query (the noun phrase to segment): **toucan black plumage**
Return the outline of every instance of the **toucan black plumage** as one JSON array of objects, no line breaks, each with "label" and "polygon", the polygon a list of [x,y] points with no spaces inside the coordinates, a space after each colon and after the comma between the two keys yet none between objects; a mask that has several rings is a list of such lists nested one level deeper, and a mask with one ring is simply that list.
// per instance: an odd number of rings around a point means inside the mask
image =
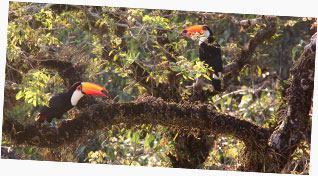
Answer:
[{"label": "toucan black plumage", "polygon": [[53,118],[55,118],[60,119],[64,113],[73,108],[84,95],[99,95],[108,98],[109,92],[104,88],[96,84],[88,82],[77,82],[70,87],[67,92],[59,93],[55,94],[49,101],[49,107],[45,106],[44,106],[40,108],[40,112],[38,116],[38,124],[40,125],[46,120],[47,122],[51,122]]},{"label": "toucan black plumage", "polygon": [[214,88],[217,92],[221,90],[221,80],[220,80],[223,69],[221,54],[221,48],[219,44],[213,44],[214,40],[213,34],[209,27],[205,25],[195,25],[184,29],[182,33],[185,35],[200,35],[199,44],[200,45],[199,52],[199,59],[209,65],[213,70],[215,71],[211,73],[212,75],[212,84]]}]

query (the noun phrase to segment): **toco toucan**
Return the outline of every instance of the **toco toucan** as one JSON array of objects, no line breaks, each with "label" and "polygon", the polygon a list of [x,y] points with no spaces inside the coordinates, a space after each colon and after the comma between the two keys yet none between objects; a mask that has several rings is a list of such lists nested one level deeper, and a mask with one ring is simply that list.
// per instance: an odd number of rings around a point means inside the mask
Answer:
[{"label": "toco toucan", "polygon": [[191,26],[186,28],[182,31],[183,35],[198,35],[200,36],[199,43],[200,46],[199,51],[199,59],[209,65],[214,71],[215,72],[211,72],[212,76],[212,84],[213,86],[216,91],[220,91],[221,89],[221,80],[220,80],[223,69],[222,61],[221,56],[221,48],[219,44],[213,44],[214,40],[215,40],[213,36],[212,32],[208,26],[206,25],[194,25],[196,26]]},{"label": "toco toucan", "polygon": [[99,95],[108,98],[109,92],[104,88],[96,84],[88,82],[77,82],[70,87],[67,92],[59,93],[56,94],[51,97],[49,101],[49,107],[45,106],[44,106],[40,108],[40,112],[38,116],[38,123],[39,127],[46,119],[47,122],[51,122],[53,118],[57,118],[58,119],[62,118],[62,115],[76,105],[77,105],[78,101],[85,95]]}]

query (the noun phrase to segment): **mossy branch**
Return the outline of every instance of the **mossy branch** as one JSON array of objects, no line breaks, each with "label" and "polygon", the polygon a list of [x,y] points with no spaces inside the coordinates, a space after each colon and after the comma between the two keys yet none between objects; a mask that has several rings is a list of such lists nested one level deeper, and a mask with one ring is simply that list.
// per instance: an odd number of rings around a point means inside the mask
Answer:
[{"label": "mossy branch", "polygon": [[117,103],[110,101],[99,102],[88,107],[75,115],[74,120],[61,121],[56,129],[45,127],[38,128],[34,125],[24,126],[17,122],[11,119],[6,119],[3,128],[4,133],[9,135],[17,144],[29,144],[41,147],[47,147],[51,148],[60,146],[66,143],[72,142],[79,138],[85,131],[101,129],[111,125],[122,123],[129,125],[144,124],[158,124],[169,127],[174,127],[190,129],[195,128],[202,130],[209,131],[216,134],[227,134],[238,138],[248,145],[256,145],[261,141],[266,141],[269,136],[269,131],[246,120],[243,120],[233,116],[217,113],[211,105],[195,104],[189,102],[179,103],[170,103],[165,101],[160,98],[148,97],[141,97],[134,102],[122,103]]}]

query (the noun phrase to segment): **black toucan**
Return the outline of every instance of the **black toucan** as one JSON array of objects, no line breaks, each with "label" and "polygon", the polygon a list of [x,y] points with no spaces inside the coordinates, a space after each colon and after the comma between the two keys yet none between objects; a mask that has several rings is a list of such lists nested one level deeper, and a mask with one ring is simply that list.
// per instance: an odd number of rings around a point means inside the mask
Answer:
[{"label": "black toucan", "polygon": [[64,113],[73,108],[84,95],[99,95],[108,98],[109,92],[104,88],[96,84],[88,82],[77,82],[70,87],[67,92],[59,93],[56,94],[51,97],[49,101],[49,107],[45,106],[44,106],[40,108],[40,112],[38,116],[38,123],[39,127],[46,119],[47,122],[51,122],[53,118],[55,118],[60,119]]},{"label": "black toucan", "polygon": [[199,51],[199,59],[209,65],[214,71],[215,72],[211,72],[212,76],[212,84],[215,90],[217,91],[221,91],[221,81],[220,79],[222,74],[223,68],[221,56],[221,46],[218,44],[213,44],[214,40],[215,40],[213,36],[212,32],[208,26],[206,25],[194,25],[196,26],[191,26],[186,28],[182,31],[183,35],[198,35],[200,36],[199,43],[200,46]]}]

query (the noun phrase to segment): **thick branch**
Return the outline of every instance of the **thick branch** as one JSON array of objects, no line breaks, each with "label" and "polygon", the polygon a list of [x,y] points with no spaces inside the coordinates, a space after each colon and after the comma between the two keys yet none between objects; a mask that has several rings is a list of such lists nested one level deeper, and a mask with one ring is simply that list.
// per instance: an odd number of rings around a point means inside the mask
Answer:
[{"label": "thick branch", "polygon": [[164,102],[161,98],[157,99],[153,97],[142,97],[134,102],[124,103],[118,103],[107,101],[92,105],[77,114],[75,119],[61,122],[58,128],[54,130],[45,127],[39,128],[33,125],[25,127],[13,120],[7,119],[4,124],[3,129],[4,133],[9,135],[18,145],[22,143],[36,145],[42,147],[56,147],[75,140],[81,136],[87,130],[94,130],[103,128],[107,126],[121,123],[125,123],[129,125],[142,124],[160,124],[166,126],[189,129],[196,128],[218,134],[228,134],[234,136],[243,141],[249,146],[251,145],[255,146],[262,142],[266,141],[269,136],[268,130],[253,124],[253,123],[228,115],[218,113],[210,106],[185,102],[181,104]]},{"label": "thick branch", "polygon": [[52,7],[54,4],[35,3],[30,3],[30,5],[24,7],[19,10],[11,11],[9,11],[8,17],[9,21],[13,20],[17,17],[19,13],[23,12],[27,14],[34,14],[38,12],[42,9],[46,9]]},{"label": "thick branch", "polygon": [[277,152],[281,162],[281,168],[287,163],[289,157],[290,157],[302,140],[309,142],[310,140],[305,139],[306,134],[310,129],[310,118],[309,113],[311,109],[312,105],[314,82],[315,58],[315,51],[310,49],[306,49],[300,58],[298,63],[295,67],[291,69],[291,73],[290,78],[292,80],[290,86],[287,90],[287,102],[288,106],[287,111],[284,118],[271,137],[271,141],[272,147]]}]

